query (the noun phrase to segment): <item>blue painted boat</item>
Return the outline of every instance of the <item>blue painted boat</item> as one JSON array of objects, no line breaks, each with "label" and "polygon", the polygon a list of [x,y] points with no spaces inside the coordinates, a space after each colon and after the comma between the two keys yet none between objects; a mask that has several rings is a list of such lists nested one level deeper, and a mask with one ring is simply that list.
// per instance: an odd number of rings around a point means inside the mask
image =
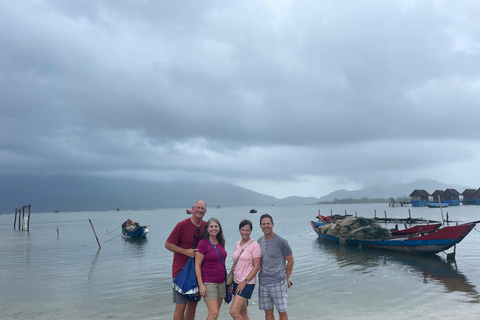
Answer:
[{"label": "blue painted boat", "polygon": [[432,208],[448,207],[449,205],[449,204],[444,202],[440,203],[436,202],[429,202],[431,203],[427,203],[427,207]]},{"label": "blue painted boat", "polygon": [[388,238],[378,239],[371,239],[365,240],[357,239],[341,238],[328,235],[322,232],[322,227],[317,226],[318,222],[311,221],[311,225],[319,237],[323,239],[344,245],[348,245],[398,252],[420,254],[432,254],[447,250],[463,240],[463,239],[475,226],[478,221],[455,226],[449,226],[438,229],[432,233],[421,235],[416,234],[404,236],[392,236]]},{"label": "blue painted boat", "polygon": [[147,227],[148,226],[142,226],[137,222],[135,222],[129,219],[127,219],[122,225],[122,236],[127,239],[141,239],[146,238],[146,236],[149,231]]}]

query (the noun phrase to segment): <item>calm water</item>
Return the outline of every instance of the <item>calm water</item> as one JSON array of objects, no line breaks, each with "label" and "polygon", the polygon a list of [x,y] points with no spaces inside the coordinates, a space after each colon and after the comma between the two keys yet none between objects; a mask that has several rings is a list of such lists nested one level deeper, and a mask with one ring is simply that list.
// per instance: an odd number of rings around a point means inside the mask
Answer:
[{"label": "calm water", "polygon": [[[177,222],[188,217],[183,209],[162,209],[147,211],[51,213],[31,214],[30,233],[13,230],[14,214],[0,214],[0,315],[6,319],[172,319],[173,305],[171,301],[171,266],[173,254],[164,248],[164,242]],[[209,208],[206,217],[217,217],[222,224],[227,238],[227,252],[232,255],[234,243],[240,239],[237,229],[240,219],[249,218],[254,224],[252,237],[257,238],[262,235],[258,222],[261,213],[269,212],[274,218],[276,232],[288,240],[293,250],[295,263],[292,279],[294,286],[289,292],[289,319],[392,319],[480,319],[480,234],[475,228],[457,247],[456,263],[447,263],[443,253],[429,257],[424,257],[339,246],[319,239],[310,226],[319,210],[324,214],[345,212],[367,217],[384,216],[384,209],[389,217],[407,217],[409,209],[412,216],[441,220],[440,209],[416,208],[389,208],[387,204],[362,205],[267,207],[257,207],[258,214],[250,214],[248,207]],[[120,237],[120,225],[127,217],[149,226],[150,232],[145,241],[127,241]],[[450,220],[470,221],[480,220],[480,206],[446,207]],[[263,319],[263,312],[259,311],[256,290],[249,309],[251,319]],[[206,305],[201,301],[197,310],[197,319],[206,319]],[[99,250],[89,223],[90,217],[103,249]],[[229,319],[228,306],[222,305],[220,319]],[[57,225],[60,233],[57,239]]]}]

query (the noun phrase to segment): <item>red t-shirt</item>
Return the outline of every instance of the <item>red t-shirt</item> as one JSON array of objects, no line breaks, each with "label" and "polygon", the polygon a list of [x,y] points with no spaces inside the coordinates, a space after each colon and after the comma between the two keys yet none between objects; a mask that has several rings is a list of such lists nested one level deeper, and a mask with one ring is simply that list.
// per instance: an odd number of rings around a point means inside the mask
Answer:
[{"label": "red t-shirt", "polygon": [[[201,240],[201,236],[207,222],[202,220],[201,226],[197,227],[191,220],[191,218],[187,218],[177,224],[169,236],[166,242],[172,243],[182,248],[186,249],[193,248],[195,241],[194,235],[199,235],[196,241],[196,245]],[[179,253],[174,253],[172,268],[172,277],[175,278],[187,262],[189,257]],[[195,232],[198,227],[199,231]]]}]

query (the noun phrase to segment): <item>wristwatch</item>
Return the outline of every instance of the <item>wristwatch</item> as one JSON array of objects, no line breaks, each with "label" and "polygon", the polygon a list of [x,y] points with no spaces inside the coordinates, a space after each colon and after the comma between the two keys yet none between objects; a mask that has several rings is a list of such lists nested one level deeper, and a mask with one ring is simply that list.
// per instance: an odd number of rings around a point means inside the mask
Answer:
[{"label": "wristwatch", "polygon": [[248,284],[249,281],[248,278],[245,278],[244,281]]}]

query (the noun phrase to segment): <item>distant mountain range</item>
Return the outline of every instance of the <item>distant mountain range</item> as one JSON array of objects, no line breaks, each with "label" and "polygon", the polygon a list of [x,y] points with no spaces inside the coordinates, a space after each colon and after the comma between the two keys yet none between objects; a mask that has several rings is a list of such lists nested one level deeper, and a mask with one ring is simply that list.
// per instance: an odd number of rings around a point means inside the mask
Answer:
[{"label": "distant mountain range", "polygon": [[424,178],[408,183],[385,186],[375,186],[359,190],[350,191],[344,190],[338,190],[320,198],[319,201],[332,201],[336,199],[346,199],[350,198],[354,199],[369,198],[373,198],[408,197],[416,189],[423,189],[431,194],[436,190],[444,190],[448,188],[453,188],[461,193],[468,188],[473,188],[477,189],[479,187],[469,187],[451,184],[447,184],[434,180]]},{"label": "distant mountain range", "polygon": [[32,204],[32,212],[75,211],[121,210],[166,208],[190,208],[195,201],[199,199],[205,200],[210,208],[217,205],[228,206],[298,205],[313,204],[323,201],[332,201],[337,199],[385,198],[407,196],[415,189],[424,189],[431,193],[438,189],[455,188],[461,193],[466,187],[445,184],[434,180],[423,179],[410,183],[391,186],[375,187],[352,191],[338,190],[320,198],[291,196],[286,198],[280,199],[226,183],[166,183],[139,181],[135,180],[68,175],[55,175],[47,177],[32,175],[2,175],[0,179],[0,212],[13,212],[24,205]]}]

